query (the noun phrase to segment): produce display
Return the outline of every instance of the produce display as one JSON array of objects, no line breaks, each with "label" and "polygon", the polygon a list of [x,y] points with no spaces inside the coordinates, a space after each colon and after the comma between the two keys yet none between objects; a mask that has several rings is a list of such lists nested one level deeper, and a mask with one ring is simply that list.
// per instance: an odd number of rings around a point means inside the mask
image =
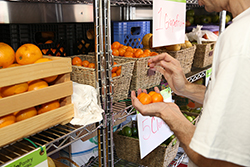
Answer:
[{"label": "produce display", "polygon": [[158,54],[159,53],[153,52],[152,52],[148,49],[143,50],[139,48],[133,48],[130,46],[126,46],[122,44],[120,44],[120,43],[116,41],[112,43],[111,47],[112,51],[112,55],[117,56],[133,58],[142,58],[150,56],[154,56]]}]

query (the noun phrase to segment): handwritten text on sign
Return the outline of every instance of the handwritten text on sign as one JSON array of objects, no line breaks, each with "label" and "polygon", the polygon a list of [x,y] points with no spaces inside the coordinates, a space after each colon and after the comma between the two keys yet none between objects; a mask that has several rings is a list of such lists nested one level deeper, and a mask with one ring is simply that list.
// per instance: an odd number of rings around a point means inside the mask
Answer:
[{"label": "handwritten text on sign", "polygon": [[153,47],[156,47],[169,45],[181,43],[184,43],[185,39],[185,23],[186,1],[184,0],[154,0],[153,3]]},{"label": "handwritten text on sign", "polygon": [[165,122],[160,118],[156,117],[143,116],[139,113],[138,115],[137,113],[137,119],[139,136],[140,150],[141,159],[143,158],[158,146],[163,142],[169,137],[174,133],[169,129],[169,128]]}]

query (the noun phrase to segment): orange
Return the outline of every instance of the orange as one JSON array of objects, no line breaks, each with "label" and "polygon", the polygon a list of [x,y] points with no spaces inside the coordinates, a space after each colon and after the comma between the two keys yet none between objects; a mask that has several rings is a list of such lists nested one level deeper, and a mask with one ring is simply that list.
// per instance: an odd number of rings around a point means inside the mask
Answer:
[{"label": "orange", "polygon": [[94,63],[90,63],[88,67],[91,68],[95,68],[95,64]]},{"label": "orange", "polygon": [[48,40],[44,43],[47,44],[53,43],[53,41],[52,40]]},{"label": "orange", "polygon": [[148,94],[151,96],[157,92],[154,91],[150,91]]},{"label": "orange", "polygon": [[28,87],[28,91],[37,90],[43,88],[48,87],[48,83],[42,80],[38,79],[39,80],[35,80],[31,81],[28,85],[30,85]]},{"label": "orange", "polygon": [[124,57],[129,57],[133,58],[133,52],[129,51],[127,51],[124,53]]},{"label": "orange", "polygon": [[52,61],[52,59],[48,58],[41,58],[37,60],[33,63],[40,63],[45,62]]},{"label": "orange", "polygon": [[0,117],[0,128],[4,127],[11,124],[15,123],[15,119],[16,119],[14,115],[12,114],[11,114],[4,116]]},{"label": "orange", "polygon": [[37,107],[38,114],[44,113],[55,109],[60,107],[60,104],[58,100],[54,100],[54,101],[49,102],[41,105]]},{"label": "orange", "polygon": [[26,92],[28,89],[28,83],[24,82],[26,83],[22,83],[9,86],[3,87],[1,89],[1,94],[4,98],[5,97],[21,93]]},{"label": "orange", "polygon": [[73,58],[72,61],[72,65],[79,65],[77,64],[81,65],[82,64],[82,60],[80,59],[81,58],[77,56]]},{"label": "orange", "polygon": [[9,66],[7,68],[11,67],[22,66],[19,64],[14,63]]},{"label": "orange", "polygon": [[134,50],[131,46],[128,46],[126,50],[127,53],[129,51],[132,52],[133,54]]},{"label": "orange", "polygon": [[[118,67],[113,67],[112,69],[112,73],[115,73],[117,71]],[[118,63],[114,62],[114,66],[115,65]]]},{"label": "orange", "polygon": [[119,53],[120,56],[124,56],[124,53],[127,51],[125,49],[121,48],[118,49]]},{"label": "orange", "polygon": [[26,109],[22,110],[17,113],[16,114],[16,120],[17,122],[20,121],[27,119],[36,115],[37,115],[37,111],[35,107],[33,107]]},{"label": "orange", "polygon": [[143,50],[141,49],[136,49],[138,50],[134,53],[134,57],[139,58],[140,55],[143,54]]},{"label": "orange", "polygon": [[154,56],[159,54],[155,52],[151,52],[150,55],[150,56]]},{"label": "orange", "polygon": [[44,78],[42,79],[44,80],[48,83],[50,83],[56,80],[58,76],[59,75],[54,75],[56,76],[52,76]]},{"label": "orange", "polygon": [[151,97],[152,97],[152,103],[161,102],[163,102],[163,96],[159,93],[155,92]]},{"label": "orange", "polygon": [[144,53],[146,52],[148,53],[152,52],[148,49],[146,49],[145,48]]},{"label": "orange", "polygon": [[119,50],[117,49],[112,49],[112,55],[117,56],[119,56]]},{"label": "orange", "polygon": [[116,73],[112,73],[112,78],[117,76],[117,74]]},{"label": "orange", "polygon": [[143,93],[141,93],[136,97],[139,99],[147,93],[141,92]]},{"label": "orange", "polygon": [[124,46],[124,44],[121,48],[125,49],[125,51],[128,47],[129,46]]},{"label": "orange", "polygon": [[141,53],[143,54],[139,55],[139,58],[142,58],[150,56],[146,53]]},{"label": "orange", "polygon": [[33,44],[29,43],[25,44],[24,44],[17,49],[16,54],[16,59],[17,63],[22,65],[31,64],[38,60],[39,59],[43,57],[43,55],[40,49],[40,48]]},{"label": "orange", "polygon": [[89,61],[85,60],[81,62],[83,63],[81,65],[85,67],[89,67],[87,66],[91,63]]},{"label": "orange", "polygon": [[119,76],[121,73],[121,69],[119,69],[116,71],[116,75]]},{"label": "orange", "polygon": [[145,94],[141,96],[139,100],[143,105],[149,104],[152,103],[152,98],[149,94]]},{"label": "orange", "polygon": [[120,45],[120,43],[116,41],[112,43],[111,47],[112,51],[114,49],[119,49]]},{"label": "orange", "polygon": [[3,68],[5,68],[9,66],[14,63],[15,59],[15,52],[11,46],[5,43],[1,42],[0,43],[0,69]]}]

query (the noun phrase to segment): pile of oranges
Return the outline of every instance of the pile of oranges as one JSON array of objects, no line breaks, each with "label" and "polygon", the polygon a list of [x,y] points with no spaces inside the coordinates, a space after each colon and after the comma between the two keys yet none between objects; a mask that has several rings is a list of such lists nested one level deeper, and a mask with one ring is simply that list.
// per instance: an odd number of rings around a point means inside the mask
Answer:
[{"label": "pile of oranges", "polygon": [[161,102],[163,102],[163,96],[161,94],[154,91],[150,91],[148,94],[144,92],[140,93],[137,97],[142,104],[144,105],[152,103]]},{"label": "pile of oranges", "polygon": [[[87,60],[81,60],[81,58],[77,56],[73,57],[75,58],[72,58],[72,65],[74,65],[82,67],[95,68],[95,64],[93,63],[91,63]],[[120,75],[121,73],[121,66],[115,66],[117,67],[113,67],[112,70],[112,77],[115,77]],[[118,63],[114,62],[114,66],[115,65]]]},{"label": "pile of oranges", "polygon": [[[116,67],[118,66],[112,68],[112,78],[120,75],[121,73],[121,69],[122,71],[121,66]],[[118,63],[114,62],[114,66],[115,65]]]},{"label": "pile of oranges", "polygon": [[154,56],[158,54],[159,53],[153,52],[152,52],[148,49],[143,50],[139,48],[133,48],[130,46],[126,46],[122,44],[120,44],[120,43],[116,41],[112,43],[111,48],[112,49],[112,53],[114,56],[118,56],[134,58],[141,58],[150,56]]},{"label": "pile of oranges", "polygon": [[72,65],[80,66],[85,67],[91,68],[95,68],[95,64],[94,63],[90,63],[88,60],[84,60],[82,61],[80,57],[77,56],[73,58],[72,61]]},{"label": "pile of oranges", "polygon": [[60,105],[59,100],[55,100],[50,102],[37,106],[33,107],[32,107],[19,111],[15,112],[11,114],[9,114],[5,116],[0,117],[0,128],[7,126],[16,122],[18,122],[32,117],[36,115],[44,113],[55,109],[60,107]]}]

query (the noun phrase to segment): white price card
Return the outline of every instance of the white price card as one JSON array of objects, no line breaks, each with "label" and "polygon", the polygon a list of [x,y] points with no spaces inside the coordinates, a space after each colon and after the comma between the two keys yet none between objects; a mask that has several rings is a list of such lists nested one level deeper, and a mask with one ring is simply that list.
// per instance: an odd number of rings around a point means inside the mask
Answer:
[{"label": "white price card", "polygon": [[186,11],[186,0],[154,0],[153,3],[153,44],[152,42],[153,47],[157,47],[162,46],[177,44],[186,42],[185,41],[185,33]]},{"label": "white price card", "polygon": [[[143,116],[138,112],[137,113],[137,122],[139,139],[140,151],[140,155],[141,159],[142,159],[157,147],[168,138],[173,134],[173,133],[168,126],[162,119],[157,117]],[[164,102],[171,101],[172,101],[171,90],[172,89],[168,88],[160,92],[163,96],[164,100]]]},{"label": "white price card", "polygon": [[[2,166],[5,167],[48,167],[47,156],[46,152],[46,148],[44,145],[42,148],[40,147],[22,156],[17,159],[10,162]],[[41,151],[42,150],[44,151]]]}]

